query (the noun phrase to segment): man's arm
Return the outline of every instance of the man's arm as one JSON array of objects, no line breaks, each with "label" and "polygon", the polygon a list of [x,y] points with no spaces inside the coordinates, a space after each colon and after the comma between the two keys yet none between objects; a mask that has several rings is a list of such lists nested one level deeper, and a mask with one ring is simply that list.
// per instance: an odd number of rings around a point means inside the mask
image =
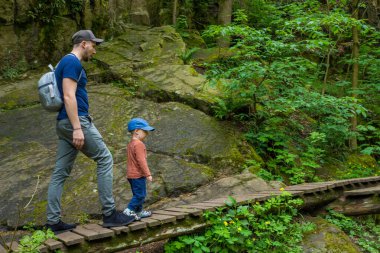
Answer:
[{"label": "man's arm", "polygon": [[77,149],[81,149],[83,147],[84,143],[84,136],[83,132],[81,128],[80,121],[78,116],[78,112],[76,96],[75,97],[77,86],[77,82],[72,79],[68,78],[64,78],[62,83],[64,96],[64,102],[67,114],[72,125],[74,130],[73,131],[73,144]]}]

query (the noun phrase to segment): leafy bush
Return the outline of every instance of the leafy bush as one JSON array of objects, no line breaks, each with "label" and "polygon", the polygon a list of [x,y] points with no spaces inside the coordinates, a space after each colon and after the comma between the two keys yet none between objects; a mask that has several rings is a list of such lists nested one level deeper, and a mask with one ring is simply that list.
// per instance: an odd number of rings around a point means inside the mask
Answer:
[{"label": "leafy bush", "polygon": [[[251,23],[252,14],[245,15],[241,9],[234,14],[234,22],[228,26],[211,25],[203,33],[205,40],[209,41],[228,36],[231,38],[231,57],[220,58],[217,62],[206,66],[210,84],[214,85],[220,92],[215,109],[215,116],[219,118],[239,121],[246,129],[246,138],[253,146],[257,147],[260,154],[267,162],[263,168],[266,172],[283,177],[286,181],[293,184],[318,180],[318,169],[323,167],[327,156],[341,158],[345,152],[350,152],[349,140],[357,136],[363,153],[378,156],[380,148],[378,141],[378,133],[373,131],[379,123],[365,124],[356,130],[352,130],[351,118],[355,115],[364,120],[369,116],[376,118],[364,105],[363,99],[352,97],[365,95],[375,101],[379,101],[375,94],[379,94],[378,79],[380,68],[372,66],[378,62],[371,55],[380,55],[380,51],[376,49],[374,38],[379,38],[380,33],[370,27],[362,20],[353,19],[343,4],[331,3],[329,11],[322,7],[320,1],[309,0],[287,4],[278,4],[277,11],[272,13],[272,21],[266,21],[266,27]],[[366,66],[362,78],[363,88],[352,90],[347,86],[350,73],[343,70],[353,64],[351,49],[346,46],[351,42],[353,25],[361,31],[362,40],[360,64]],[[268,10],[271,3],[266,3],[264,9]],[[375,75],[366,70],[374,68]],[[333,61],[333,67],[331,62],[326,62],[327,57]],[[259,7],[253,4],[247,9]]]},{"label": "leafy bush", "polygon": [[39,230],[35,230],[32,234],[33,235],[27,235],[22,237],[19,244],[18,251],[16,252],[25,253],[35,253],[39,252],[38,248],[48,239],[56,239],[56,237],[53,232],[50,229],[46,231]]},{"label": "leafy bush", "polygon": [[303,233],[314,229],[314,225],[310,223],[298,223],[297,218],[298,212],[297,208],[302,204],[302,200],[298,199],[292,199],[290,193],[284,192],[282,195],[271,198],[262,204],[256,203],[252,205],[238,206],[233,198],[230,198],[229,209],[225,212],[220,209],[215,212],[207,212],[204,216],[210,225],[203,234],[182,236],[172,241],[165,245],[165,252],[237,252],[302,252],[300,245]]}]

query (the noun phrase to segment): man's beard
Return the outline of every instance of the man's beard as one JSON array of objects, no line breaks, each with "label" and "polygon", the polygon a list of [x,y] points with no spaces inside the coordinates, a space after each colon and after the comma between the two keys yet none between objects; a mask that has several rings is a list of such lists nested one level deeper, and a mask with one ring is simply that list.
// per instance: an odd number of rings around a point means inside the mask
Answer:
[{"label": "man's beard", "polygon": [[91,59],[92,55],[90,54],[86,51],[86,52],[82,58],[83,61],[87,62]]}]

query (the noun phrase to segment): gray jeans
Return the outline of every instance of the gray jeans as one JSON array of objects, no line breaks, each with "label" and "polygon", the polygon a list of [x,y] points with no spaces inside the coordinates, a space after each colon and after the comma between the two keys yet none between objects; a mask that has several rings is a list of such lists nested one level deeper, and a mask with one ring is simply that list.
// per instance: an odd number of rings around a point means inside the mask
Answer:
[{"label": "gray jeans", "polygon": [[[102,213],[105,215],[110,215],[115,208],[115,204],[112,192],[113,184],[113,159],[111,154],[104,142],[102,137],[89,116],[81,116],[79,117],[85,140],[83,148],[80,151],[88,157],[94,160],[97,164],[97,177],[99,198],[102,205]],[[61,198],[63,190],[63,186],[65,181],[69,176],[78,153],[79,152],[72,144],[73,129],[69,119],[65,119],[57,121],[56,130],[59,140],[55,168],[52,175],[48,190],[47,221],[50,224],[54,224],[60,221],[61,207]]]}]

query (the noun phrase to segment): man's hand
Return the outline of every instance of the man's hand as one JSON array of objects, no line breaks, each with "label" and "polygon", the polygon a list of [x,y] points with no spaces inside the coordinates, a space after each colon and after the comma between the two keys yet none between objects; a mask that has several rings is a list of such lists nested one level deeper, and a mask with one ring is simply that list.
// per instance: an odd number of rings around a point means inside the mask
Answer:
[{"label": "man's hand", "polygon": [[77,129],[73,131],[73,144],[75,147],[75,148],[79,150],[82,149],[82,148],[84,144],[84,135],[82,129]]},{"label": "man's hand", "polygon": [[148,181],[152,182],[153,178],[152,180],[152,176],[148,176],[147,179]]}]

